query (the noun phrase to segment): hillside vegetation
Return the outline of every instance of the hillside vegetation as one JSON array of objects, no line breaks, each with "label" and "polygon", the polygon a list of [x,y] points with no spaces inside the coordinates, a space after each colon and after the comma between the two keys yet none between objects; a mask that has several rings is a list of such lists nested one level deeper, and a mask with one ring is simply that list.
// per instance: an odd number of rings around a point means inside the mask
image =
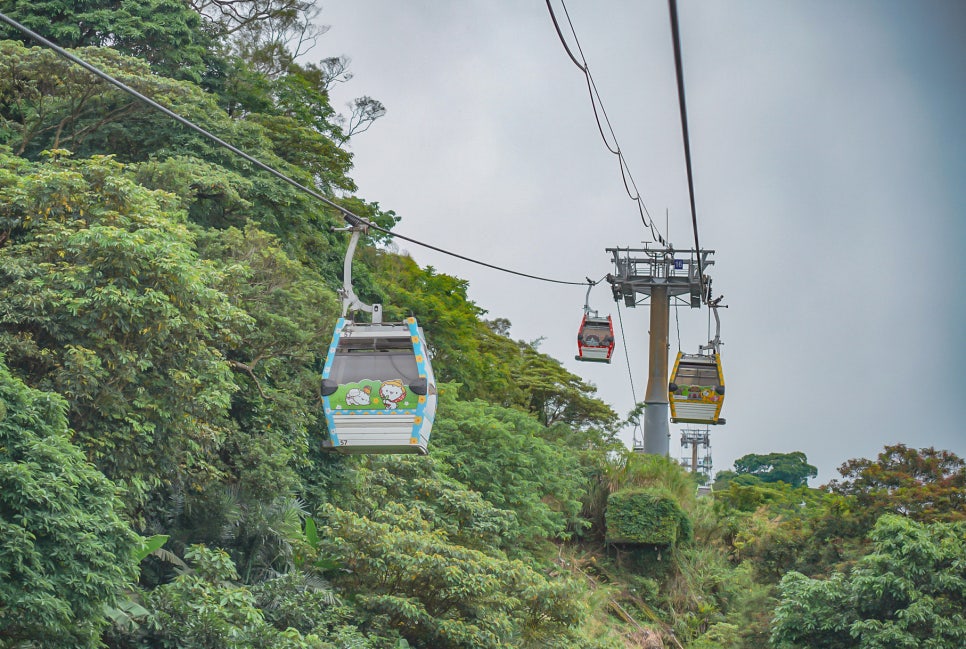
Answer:
[{"label": "hillside vegetation", "polygon": [[[718,477],[712,497],[697,497],[697,482],[670,459],[629,453],[616,436],[622,419],[580,378],[530,343],[511,339],[509,323],[467,300],[467,282],[395,253],[388,237],[374,231],[356,254],[355,289],[363,301],[385,303],[388,321],[414,315],[426,331],[442,393],[428,456],[339,456],[326,452],[319,376],[340,307],[338,292],[347,242],[341,214],[14,31],[3,27],[0,43],[0,648],[108,647],[437,649],[686,647],[695,649],[928,647],[954,649],[966,646],[966,471],[963,460],[946,451],[889,446],[875,459],[850,459],[826,488],[808,487],[816,472],[803,453],[747,455]],[[385,112],[379,101],[363,96],[342,116],[329,103],[329,87],[349,80],[345,58],[297,62],[318,11],[302,0],[246,2],[0,0],[1,11],[244,151],[385,229],[400,221],[392,211],[357,195],[348,143]]]}]

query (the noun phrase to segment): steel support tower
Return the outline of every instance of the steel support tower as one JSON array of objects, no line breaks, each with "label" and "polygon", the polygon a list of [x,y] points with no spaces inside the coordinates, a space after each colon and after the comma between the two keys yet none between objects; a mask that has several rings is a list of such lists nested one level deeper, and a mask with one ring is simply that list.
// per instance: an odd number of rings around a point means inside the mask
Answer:
[{"label": "steel support tower", "polygon": [[706,269],[714,263],[710,258],[714,251],[677,251],[672,248],[651,248],[646,246],[642,249],[609,248],[615,267],[615,272],[607,277],[612,289],[615,301],[623,300],[626,306],[631,308],[650,300],[649,365],[643,427],[643,453],[669,456],[668,347],[669,313],[672,299],[687,303],[692,308],[700,308],[707,283]]},{"label": "steel support tower", "polygon": [[[686,428],[681,431],[681,446],[686,448],[690,446],[690,458],[683,456],[681,463],[693,473],[700,471],[710,478],[712,466],[710,447],[710,433],[708,429],[700,429]],[[699,459],[698,452],[700,446],[704,446],[705,451],[704,457]]]}]

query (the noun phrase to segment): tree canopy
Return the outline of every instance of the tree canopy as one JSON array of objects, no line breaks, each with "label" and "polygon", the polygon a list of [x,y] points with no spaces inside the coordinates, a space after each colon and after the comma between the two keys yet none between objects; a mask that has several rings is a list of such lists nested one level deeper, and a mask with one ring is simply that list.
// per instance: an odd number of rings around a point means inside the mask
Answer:
[{"label": "tree canopy", "polygon": [[250,319],[215,288],[217,270],[199,260],[191,244],[193,239],[170,195],[145,190],[124,174],[123,167],[106,156],[74,161],[60,152],[47,162],[32,163],[0,153],[0,200],[8,219],[17,223],[16,235],[0,257],[0,351],[29,384],[61,394],[69,400],[68,418],[78,440],[108,476],[129,486],[135,495],[168,481],[203,484],[217,471],[212,461],[225,435],[225,415],[236,387],[224,354],[238,343],[237,333],[250,327]]},{"label": "tree canopy", "polygon": [[951,452],[930,447],[917,450],[898,443],[887,447],[874,460],[861,458],[848,461],[839,468],[842,479],[829,482],[830,491],[855,497],[861,508],[873,519],[885,513],[893,513],[907,516],[920,521],[943,521],[966,520],[966,461]]},{"label": "tree canopy", "polygon": [[116,603],[125,587],[135,575],[135,536],[121,515],[121,504],[114,485],[84,459],[82,451],[71,443],[65,415],[66,402],[58,395],[31,389],[10,374],[0,355],[0,644],[6,647],[33,641],[47,647],[100,647],[100,635],[108,623],[105,607]]},{"label": "tree canopy", "polygon": [[794,487],[806,485],[809,478],[817,477],[817,468],[808,464],[806,455],[800,451],[790,453],[748,454],[735,460],[734,467],[735,473],[739,476],[745,475],[754,477],[766,483],[777,482],[784,482]]},{"label": "tree canopy", "polygon": [[966,526],[962,523],[920,523],[888,514],[880,519],[871,534],[874,549],[849,572],[835,573],[825,580],[809,579],[798,573],[788,573],[781,582],[781,602],[776,610],[772,638],[780,649],[871,649],[881,647],[920,647],[937,649],[961,646],[966,642],[966,574],[963,569],[966,558]]}]

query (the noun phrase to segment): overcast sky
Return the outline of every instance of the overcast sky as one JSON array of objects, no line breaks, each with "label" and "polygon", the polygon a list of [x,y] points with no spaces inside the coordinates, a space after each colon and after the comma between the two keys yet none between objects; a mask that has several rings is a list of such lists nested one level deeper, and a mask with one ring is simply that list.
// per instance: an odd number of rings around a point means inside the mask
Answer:
[{"label": "overcast sky", "polygon": [[[837,467],[851,457],[874,457],[889,443],[946,448],[966,457],[966,367],[963,281],[966,276],[966,4],[956,1],[752,1],[704,2],[681,0],[679,14],[701,247],[715,250],[714,287],[730,307],[721,313],[727,425],[711,429],[714,470],[730,469],[735,459],[748,453],[804,451],[820,472],[816,485],[837,476]],[[402,216],[398,232],[471,257],[531,274],[579,282],[614,270],[605,247],[640,247],[649,237],[623,187],[616,157],[608,152],[598,132],[583,76],[562,49],[544,1],[326,0],[319,20],[330,27],[307,60],[346,54],[355,77],[332,94],[337,110],[361,94],[383,101],[388,114],[351,142],[359,194]],[[677,249],[693,247],[667,3],[660,0],[571,2],[566,6],[614,131],[648,209]],[[623,416],[634,406],[630,377],[641,401],[646,383],[648,308],[621,309],[627,346],[620,341],[611,366],[573,361],[585,289],[517,278],[407,244],[401,247],[421,264],[470,281],[469,297],[492,316],[508,318],[514,339],[544,339],[539,348],[597,386],[599,395]],[[708,310],[682,309],[671,317],[671,351],[693,351],[708,339]],[[591,306],[618,319],[617,305],[605,284],[591,292]],[[672,425],[671,455],[680,455],[679,426]]]}]

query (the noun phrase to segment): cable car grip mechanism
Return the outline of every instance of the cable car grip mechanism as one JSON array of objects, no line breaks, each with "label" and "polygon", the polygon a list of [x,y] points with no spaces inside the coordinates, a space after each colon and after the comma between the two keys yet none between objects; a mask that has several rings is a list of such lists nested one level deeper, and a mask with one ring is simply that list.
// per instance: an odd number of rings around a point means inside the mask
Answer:
[{"label": "cable car grip mechanism", "polygon": [[342,228],[333,228],[333,231],[347,231],[352,232],[346,253],[344,264],[344,280],[343,287],[338,291],[342,301],[342,317],[346,317],[347,313],[351,311],[361,310],[372,314],[372,324],[382,324],[382,304],[369,305],[362,302],[354,292],[352,286],[352,272],[351,268],[352,260],[360,235],[368,230],[367,224],[361,222]]}]

